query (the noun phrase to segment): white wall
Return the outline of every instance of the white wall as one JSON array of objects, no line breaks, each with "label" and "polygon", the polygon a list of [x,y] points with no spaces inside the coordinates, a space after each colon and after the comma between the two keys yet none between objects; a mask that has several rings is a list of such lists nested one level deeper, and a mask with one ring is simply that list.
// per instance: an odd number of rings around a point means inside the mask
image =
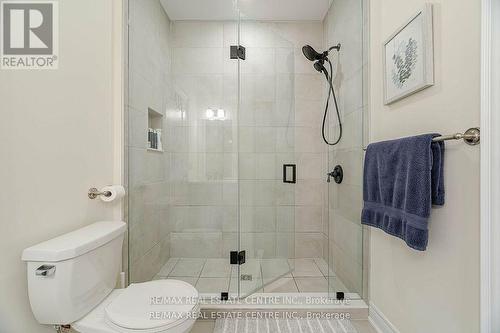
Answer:
[{"label": "white wall", "polygon": [[[119,217],[120,205],[105,205],[99,201],[90,201],[86,194],[90,187],[110,184],[119,179],[119,163],[115,165],[114,152],[114,142],[119,139],[120,125],[113,122],[119,118],[113,110],[120,112],[120,99],[114,97],[115,87],[120,84],[120,73],[113,72],[114,59],[120,59],[121,54],[113,54],[113,48],[120,39],[120,24],[113,26],[117,19],[121,19],[121,15],[113,15],[113,11],[121,12],[121,1],[84,0],[59,1],[60,25],[60,61],[58,71],[0,71],[0,151],[2,158],[0,166],[0,226],[2,237],[0,244],[0,261],[2,265],[0,272],[0,332],[19,333],[53,332],[53,328],[38,326],[31,312],[27,292],[25,264],[20,261],[22,249],[96,221]],[[118,36],[113,44],[113,32]]]},{"label": "white wall", "polygon": [[[443,208],[433,209],[430,222],[429,243],[427,251],[419,252],[410,249],[400,240],[375,229],[371,233],[371,263],[370,290],[371,302],[381,310],[400,332],[408,333],[425,332],[478,332],[479,326],[479,147],[470,147],[459,141],[446,143],[445,171],[446,203]],[[449,134],[479,125],[480,27],[480,2],[464,0],[444,1],[434,1],[435,81],[434,86],[390,106],[383,106],[381,46],[385,39],[412,15],[423,6],[424,0],[371,0],[371,54],[370,58],[371,74],[371,142],[435,131],[445,134]]]}]

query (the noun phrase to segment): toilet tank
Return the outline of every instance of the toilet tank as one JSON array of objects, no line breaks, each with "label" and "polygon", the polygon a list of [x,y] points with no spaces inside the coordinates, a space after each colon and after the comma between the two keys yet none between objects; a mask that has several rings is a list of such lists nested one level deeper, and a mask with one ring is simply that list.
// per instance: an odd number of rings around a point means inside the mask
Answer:
[{"label": "toilet tank", "polygon": [[90,225],[23,250],[22,260],[27,262],[28,293],[32,310],[37,321],[42,324],[60,325],[69,324],[83,317],[102,301],[115,287],[121,264],[122,247],[126,223],[119,221],[102,221]]}]

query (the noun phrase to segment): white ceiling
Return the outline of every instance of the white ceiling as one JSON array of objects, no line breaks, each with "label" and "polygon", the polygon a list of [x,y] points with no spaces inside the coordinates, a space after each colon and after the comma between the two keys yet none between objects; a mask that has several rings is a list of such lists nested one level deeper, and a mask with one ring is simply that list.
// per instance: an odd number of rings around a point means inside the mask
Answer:
[{"label": "white ceiling", "polygon": [[[332,0],[238,0],[238,6],[241,11],[242,19],[280,21],[301,21],[322,20],[327,12]],[[160,0],[168,16],[173,20],[234,20],[238,18],[235,2],[235,0]]]}]

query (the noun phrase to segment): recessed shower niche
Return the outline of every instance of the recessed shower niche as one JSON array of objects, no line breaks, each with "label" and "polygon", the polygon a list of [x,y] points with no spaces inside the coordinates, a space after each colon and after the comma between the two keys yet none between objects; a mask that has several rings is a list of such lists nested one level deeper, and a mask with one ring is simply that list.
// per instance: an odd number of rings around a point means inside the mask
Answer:
[{"label": "recessed shower niche", "polygon": [[160,113],[148,107],[148,118],[147,141],[147,149],[150,151],[163,152],[163,115]]}]

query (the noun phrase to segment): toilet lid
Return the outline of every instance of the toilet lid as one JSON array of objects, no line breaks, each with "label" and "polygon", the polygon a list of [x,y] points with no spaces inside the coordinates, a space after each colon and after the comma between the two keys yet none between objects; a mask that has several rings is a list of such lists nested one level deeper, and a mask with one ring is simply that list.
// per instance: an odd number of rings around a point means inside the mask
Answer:
[{"label": "toilet lid", "polygon": [[158,328],[167,328],[178,324],[198,314],[192,313],[197,306],[198,302],[198,293],[196,289],[186,282],[175,280],[156,280],[144,283],[132,284],[128,287],[105,308],[105,314],[107,319],[112,323],[125,329],[136,330],[146,330]]}]

